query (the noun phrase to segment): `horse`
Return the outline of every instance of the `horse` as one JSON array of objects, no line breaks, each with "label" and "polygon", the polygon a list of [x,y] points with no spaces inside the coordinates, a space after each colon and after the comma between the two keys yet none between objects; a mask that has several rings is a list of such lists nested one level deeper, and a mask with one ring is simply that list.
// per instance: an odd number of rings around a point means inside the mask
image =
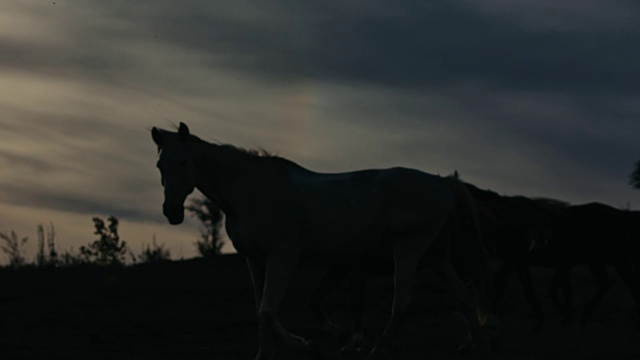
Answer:
[{"label": "horse", "polygon": [[[593,276],[597,287],[596,292],[587,304],[580,319],[580,325],[584,328],[611,285],[606,272],[606,266],[613,265],[630,291],[638,307],[640,303],[640,284],[632,264],[633,253],[639,250],[631,248],[639,242],[634,237],[640,235],[640,214],[635,212],[625,212],[601,203],[592,203],[581,205],[573,205],[557,200],[541,198],[532,199],[521,196],[505,196],[467,184],[479,208],[483,236],[494,239],[499,258],[504,262],[496,274],[494,306],[499,307],[508,276],[515,271],[523,287],[525,297],[534,314],[536,331],[540,329],[545,319],[535,295],[529,267],[533,265],[556,268],[549,290],[554,305],[564,318],[565,324],[573,321],[570,269],[578,265],[586,265]],[[564,304],[559,300],[557,292],[561,286],[564,297]]]},{"label": "horse", "polygon": [[282,157],[256,155],[231,145],[209,143],[191,134],[185,123],[180,123],[176,132],[153,128],[151,134],[159,152],[157,164],[164,190],[163,213],[170,224],[177,225],[184,221],[184,200],[196,188],[225,213],[225,227],[236,250],[246,258],[253,285],[259,328],[259,347],[256,360],[271,359],[274,355],[274,346],[277,341],[317,358],[321,355],[315,343],[288,331],[279,319],[280,307],[286,291],[299,264],[307,256],[329,259],[333,257],[361,257],[376,246],[387,246],[394,258],[394,297],[391,316],[379,341],[368,357],[374,358],[389,352],[398,331],[406,317],[420,260],[428,255],[452,292],[483,354],[489,356],[489,345],[478,318],[489,310],[469,295],[464,283],[451,264],[446,236],[438,236],[455,215],[457,205],[465,202],[447,182],[438,176],[412,169],[398,167],[384,170],[364,170],[342,173],[316,173]]},{"label": "horse", "polygon": [[[364,342],[363,315],[365,307],[365,283],[368,276],[387,276],[393,273],[393,260],[386,248],[378,248],[368,253],[361,266],[353,266],[349,263],[332,262],[328,270],[320,280],[320,285],[315,288],[311,296],[311,306],[317,320],[323,324],[323,332],[341,341],[341,353],[361,354],[364,350]],[[486,237],[480,236],[480,225],[476,206],[464,184],[454,175],[443,177],[462,197],[467,199],[464,205],[458,208],[457,220],[449,222],[440,235],[449,237],[451,262],[454,268],[467,284],[470,291],[481,291],[478,295],[488,308],[491,302],[489,297],[493,287],[493,277],[487,275],[496,260],[492,241],[485,242]],[[322,300],[346,280],[348,281],[351,310],[352,329],[349,333],[338,328],[323,311]],[[480,322],[489,333],[492,350],[497,346],[499,327],[497,319],[490,313]],[[474,345],[471,334],[459,348],[460,352],[468,352]],[[427,256],[420,261],[418,269],[421,270],[432,265],[432,260]],[[460,219],[464,219],[464,223],[460,223]]]},{"label": "horse", "polygon": [[[489,252],[489,258],[500,260],[502,264],[494,274],[494,283],[492,287],[491,313],[498,313],[507,284],[508,277],[515,272],[523,288],[526,299],[533,312],[535,321],[535,329],[539,331],[546,319],[537,300],[529,267],[532,265],[532,254],[545,246],[558,224],[564,222],[567,203],[553,199],[541,198],[532,199],[522,196],[505,196],[489,190],[483,190],[469,183],[463,182],[467,192],[472,196],[478,215],[484,249]],[[334,335],[339,332],[322,311],[320,300],[328,295],[342,279],[349,278],[351,302],[351,312],[353,327],[351,338],[342,350],[359,353],[363,347],[362,322],[364,282],[364,274],[360,271],[354,271],[339,263],[334,263],[312,295],[312,306],[317,318],[324,324],[324,328],[331,331]],[[460,249],[452,248],[452,256],[456,270],[472,269],[467,259],[456,261],[456,257],[466,253],[463,248],[469,248],[470,243]],[[384,254],[375,254],[376,261],[370,264],[368,273],[384,273],[389,272],[383,264]],[[497,319],[492,318],[492,344],[497,347],[498,333]],[[457,172],[449,178],[458,179]],[[468,348],[469,344],[462,344],[461,349]],[[462,237],[463,241],[469,237]]]},{"label": "horse", "polygon": [[[611,286],[605,267],[613,266],[630,292],[635,302],[636,308],[640,305],[640,280],[633,265],[634,254],[638,255],[638,241],[640,221],[640,214],[635,212],[619,210],[608,205],[596,202],[571,206],[567,210],[566,222],[552,234],[547,246],[539,251],[536,255],[537,262],[553,266],[558,269],[554,275],[550,290],[554,304],[564,316],[566,324],[573,320],[573,312],[571,307],[572,295],[570,284],[570,269],[579,265],[586,265],[593,276],[597,287],[596,291],[586,305],[580,319],[580,325],[584,328]],[[564,305],[560,301],[557,294],[559,287],[563,287]]]}]

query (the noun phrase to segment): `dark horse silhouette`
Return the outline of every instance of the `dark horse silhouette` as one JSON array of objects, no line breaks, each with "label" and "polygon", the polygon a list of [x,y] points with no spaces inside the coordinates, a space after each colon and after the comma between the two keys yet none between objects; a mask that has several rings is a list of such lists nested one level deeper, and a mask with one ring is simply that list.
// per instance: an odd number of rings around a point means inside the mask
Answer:
[{"label": "dark horse silhouette", "polygon": [[472,199],[463,184],[412,169],[367,170],[335,174],[322,174],[311,171],[283,158],[257,156],[229,145],[212,144],[191,135],[187,126],[181,122],[177,132],[153,128],[151,134],[159,150],[158,166],[164,190],[163,213],[171,224],[181,224],[184,217],[184,200],[196,187],[225,213],[225,227],[236,250],[246,258],[253,282],[259,323],[259,343],[258,360],[273,358],[275,342],[279,340],[290,347],[318,356],[317,347],[311,342],[288,331],[280,322],[280,305],[300,262],[307,258],[334,260],[355,259],[354,267],[362,263],[358,260],[377,247],[385,247],[393,253],[395,282],[392,316],[374,352],[374,356],[387,351],[406,317],[411,300],[416,272],[421,259],[428,258],[451,291],[484,355],[489,354],[488,343],[481,324],[488,311],[488,297],[485,288],[490,276],[484,253],[478,252],[470,265],[477,264],[473,270],[476,281],[472,285],[475,291],[469,291],[450,260],[451,237],[442,235],[448,224],[458,221],[481,246]]},{"label": "dark horse silhouette", "polygon": [[[495,275],[495,286],[494,311],[498,311],[508,278],[513,272],[517,273],[525,294],[525,298],[533,311],[538,330],[545,319],[536,297],[529,269],[531,265],[557,268],[549,290],[554,304],[563,315],[567,323],[572,320],[570,269],[578,265],[587,265],[594,278],[598,289],[586,306],[580,320],[581,325],[585,326],[611,285],[604,267],[613,266],[631,292],[638,307],[640,299],[638,276],[634,271],[632,260],[639,254],[640,228],[640,215],[635,212],[622,211],[601,203],[574,205],[551,199],[537,198],[532,199],[521,196],[505,196],[467,184],[480,210],[480,219],[483,236],[494,239],[499,258],[503,263]],[[565,302],[560,301],[557,293],[561,286]]]},{"label": "dark horse silhouette", "polygon": [[[549,199],[531,199],[521,196],[503,196],[492,191],[480,189],[473,185],[466,183],[466,187],[473,198],[478,210],[481,230],[483,247],[490,253],[492,258],[501,260],[502,264],[495,274],[492,289],[492,312],[498,312],[506,286],[508,277],[516,271],[523,286],[526,298],[536,318],[536,328],[540,327],[545,319],[536,298],[529,268],[531,261],[531,252],[544,246],[558,223],[564,221],[564,212],[568,204]],[[321,310],[320,301],[330,293],[340,281],[349,276],[354,333],[351,340],[342,350],[362,349],[362,323],[364,280],[365,273],[351,271],[338,263],[334,263],[332,267],[314,293],[312,303],[317,317],[325,323],[325,327],[336,330]],[[465,243],[462,237],[458,246],[451,249],[453,265],[463,272],[475,252]],[[377,254],[368,259],[380,259],[368,268],[370,273],[382,273],[391,271],[380,264],[385,254]],[[494,320],[491,329],[494,342],[498,340],[497,324]]]},{"label": "dark horse silhouette", "polygon": [[[584,327],[611,285],[604,267],[613,265],[636,300],[636,307],[640,299],[638,276],[634,271],[632,263],[634,254],[638,255],[638,242],[640,238],[640,215],[635,212],[622,211],[601,203],[593,203],[573,206],[556,200],[539,198],[533,199],[520,196],[505,196],[467,184],[480,210],[480,219],[483,236],[494,239],[499,258],[503,263],[495,275],[495,287],[494,310],[498,312],[509,275],[516,272],[523,287],[525,297],[534,314],[537,330],[545,320],[536,297],[529,269],[531,265],[552,267],[557,269],[549,290],[554,304],[563,315],[567,323],[572,320],[570,269],[578,265],[587,265],[594,278],[598,289],[586,306],[579,322]],[[564,294],[564,302],[560,301],[557,293],[561,286]]]},{"label": "dark horse silhouette", "polygon": [[[637,308],[640,304],[640,281],[632,263],[639,254],[640,228],[640,213],[620,210],[601,203],[590,203],[568,207],[565,220],[556,228],[546,246],[532,254],[532,263],[552,266],[558,268],[551,285],[551,295],[557,308],[564,314],[566,323],[572,321],[573,313],[571,305],[572,295],[570,284],[570,269],[578,265],[586,265],[594,277],[598,289],[587,304],[580,318],[580,325],[585,326],[611,286],[606,270],[606,266],[613,266],[633,296]],[[558,299],[557,292],[562,285],[564,296],[564,304]]]},{"label": "dark horse silhouette", "polygon": [[[488,190],[482,190],[471,184],[466,184],[477,205],[484,243],[487,248],[495,252],[502,264],[495,274],[492,312],[498,312],[509,276],[515,272],[524,290],[525,298],[532,310],[535,318],[535,328],[539,330],[546,319],[536,297],[530,271],[532,265],[552,267],[557,269],[550,290],[554,303],[568,322],[571,317],[571,293],[569,277],[570,269],[577,265],[587,265],[594,276],[598,289],[586,307],[581,318],[581,324],[585,325],[610,286],[604,266],[613,265],[619,273],[638,303],[638,278],[632,266],[633,254],[640,255],[640,213],[620,211],[603,204],[592,204],[573,206],[557,200],[541,198],[532,199],[522,196],[504,196]],[[351,273],[350,278],[354,335],[346,349],[361,348],[364,275]],[[345,269],[336,266],[327,275],[315,294],[314,309],[318,317],[330,325],[320,310],[319,302],[346,274]],[[560,302],[556,294],[561,285],[565,299],[564,305]],[[455,267],[455,249],[451,249]]]},{"label": "dark horse silhouette", "polygon": [[[331,336],[340,338],[343,353],[349,353],[360,354],[364,349],[363,315],[365,308],[365,285],[367,276],[387,276],[393,274],[393,259],[390,252],[384,247],[378,247],[369,252],[366,257],[360,260],[361,264],[354,267],[352,258],[347,262],[333,261],[311,296],[312,309],[317,319],[323,323],[323,330]],[[469,284],[481,284],[480,289],[487,294],[480,294],[479,298],[491,296],[491,291],[493,279],[486,276],[483,271],[479,272],[476,270],[494,267],[489,262],[495,262],[494,246],[491,241],[486,242],[484,237],[478,239],[475,233],[480,223],[470,223],[459,219],[474,219],[477,215],[471,217],[463,212],[471,211],[477,214],[477,206],[470,207],[466,206],[459,209],[462,213],[452,219],[439,236],[448,238],[450,255],[453,266],[457,273]],[[352,322],[352,331],[350,335],[333,324],[324,312],[322,306],[322,300],[346,280],[349,284],[349,288]],[[481,323],[486,330],[493,346],[498,339],[499,326],[496,317],[489,313],[482,316]],[[428,255],[421,259],[418,269],[422,270],[428,268],[438,274],[438,268],[433,266],[434,260]],[[471,333],[466,342],[461,345],[460,350],[469,352],[474,346]],[[462,182],[453,176],[443,178],[458,187],[464,186]],[[465,196],[469,196],[468,191],[465,186]]]}]

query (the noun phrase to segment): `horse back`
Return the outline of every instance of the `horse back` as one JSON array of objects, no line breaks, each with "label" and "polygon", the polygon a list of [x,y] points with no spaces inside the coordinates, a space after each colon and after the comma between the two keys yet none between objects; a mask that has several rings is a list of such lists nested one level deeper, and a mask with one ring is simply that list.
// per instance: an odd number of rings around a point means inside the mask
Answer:
[{"label": "horse back", "polygon": [[296,202],[293,215],[306,250],[315,253],[347,253],[362,254],[406,234],[417,233],[444,221],[453,208],[453,194],[442,178],[415,170],[403,168],[380,170],[367,170],[336,174],[307,174],[295,177],[293,186]]}]

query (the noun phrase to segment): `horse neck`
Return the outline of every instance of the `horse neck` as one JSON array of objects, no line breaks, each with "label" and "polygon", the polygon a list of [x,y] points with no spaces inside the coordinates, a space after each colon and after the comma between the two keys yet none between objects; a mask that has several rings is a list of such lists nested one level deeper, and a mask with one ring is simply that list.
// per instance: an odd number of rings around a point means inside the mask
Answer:
[{"label": "horse neck", "polygon": [[238,206],[238,199],[247,198],[243,195],[248,193],[257,181],[262,181],[267,173],[263,169],[261,158],[236,150],[213,144],[202,142],[196,152],[198,154],[196,188],[219,207],[228,215],[233,214]]}]

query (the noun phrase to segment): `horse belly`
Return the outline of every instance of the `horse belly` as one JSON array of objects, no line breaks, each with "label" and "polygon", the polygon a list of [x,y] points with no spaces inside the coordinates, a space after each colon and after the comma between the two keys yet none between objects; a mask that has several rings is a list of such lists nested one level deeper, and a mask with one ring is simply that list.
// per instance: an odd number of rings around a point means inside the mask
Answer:
[{"label": "horse belly", "polygon": [[307,252],[315,254],[320,254],[329,256],[333,254],[348,255],[360,255],[378,246],[383,242],[384,236],[384,230],[381,224],[365,222],[365,223],[341,221],[337,221],[309,233],[304,237]]}]

